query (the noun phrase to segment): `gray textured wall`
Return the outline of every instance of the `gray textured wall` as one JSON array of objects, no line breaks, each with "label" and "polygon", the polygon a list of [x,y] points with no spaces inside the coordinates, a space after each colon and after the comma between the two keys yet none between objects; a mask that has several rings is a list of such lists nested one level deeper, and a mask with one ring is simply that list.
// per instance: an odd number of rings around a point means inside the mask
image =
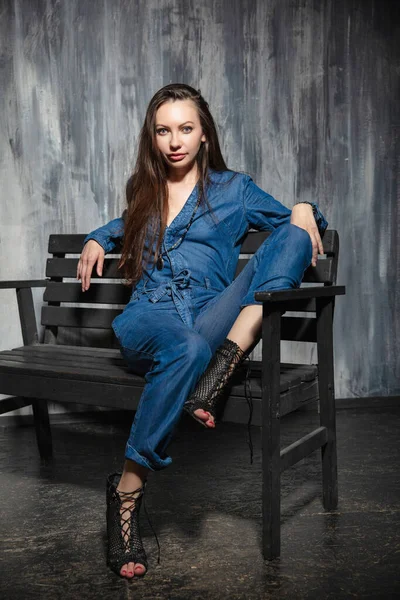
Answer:
[{"label": "gray textured wall", "polygon": [[[399,302],[400,237],[398,213],[399,101],[398,76],[399,3],[380,0],[202,0],[131,0],[2,0],[0,4],[0,88],[1,278],[42,278],[48,235],[52,232],[86,232],[120,214],[123,203],[123,188],[133,162],[135,144],[148,101],[159,86],[180,80],[200,88],[208,101],[219,126],[224,153],[230,168],[248,171],[261,186],[290,207],[297,199],[318,200],[330,223],[341,235],[340,283],[347,284],[347,296],[336,304],[336,391],[338,397],[400,394],[398,350],[400,345]],[[21,343],[13,292],[0,292],[1,314],[0,331],[1,349]]]}]

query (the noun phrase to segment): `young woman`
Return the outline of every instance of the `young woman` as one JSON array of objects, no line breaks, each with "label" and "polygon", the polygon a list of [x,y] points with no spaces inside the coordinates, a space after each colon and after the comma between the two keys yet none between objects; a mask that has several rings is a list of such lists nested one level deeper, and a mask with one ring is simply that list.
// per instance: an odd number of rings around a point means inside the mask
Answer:
[{"label": "young woman", "polygon": [[[165,468],[172,462],[166,450],[183,408],[205,427],[214,428],[216,408],[222,390],[234,369],[257,342],[261,325],[262,305],[254,300],[255,291],[295,288],[300,285],[305,270],[311,263],[315,266],[318,252],[324,253],[320,236],[328,225],[315,204],[299,203],[291,211],[257,186],[249,176],[229,170],[223,159],[213,118],[205,101],[198,91],[184,84],[170,84],[158,91],[150,101],[140,136],[136,166],[127,186],[127,207],[122,218],[115,220],[87,235],[76,273],[84,291],[89,289],[92,270],[94,266],[101,277],[104,257],[122,238],[121,272],[133,289],[129,303],[112,324],[122,353],[132,372],[144,375],[146,383],[126,447],[123,472],[110,475],[107,482],[108,565],[125,578],[145,575],[147,562],[140,535],[138,522],[140,506],[148,473]],[[250,228],[273,231],[238,277],[234,280],[241,242]]]}]

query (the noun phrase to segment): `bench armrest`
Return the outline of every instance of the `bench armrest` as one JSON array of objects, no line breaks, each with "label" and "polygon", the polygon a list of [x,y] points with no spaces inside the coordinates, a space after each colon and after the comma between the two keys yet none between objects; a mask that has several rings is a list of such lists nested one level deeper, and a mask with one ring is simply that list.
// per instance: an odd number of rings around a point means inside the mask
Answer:
[{"label": "bench armrest", "polygon": [[345,294],[345,286],[328,286],[322,287],[309,287],[285,290],[255,292],[255,300],[263,303],[292,301],[310,299],[315,298],[332,297]]},{"label": "bench armrest", "polygon": [[0,281],[0,289],[18,289],[38,287],[45,287],[49,281],[46,279],[42,280],[18,280]]},{"label": "bench armrest", "polygon": [[24,345],[28,345],[37,344],[39,341],[33,300],[32,289],[34,287],[46,287],[48,280],[28,280],[0,281],[0,289],[15,289],[17,298],[21,329]]}]

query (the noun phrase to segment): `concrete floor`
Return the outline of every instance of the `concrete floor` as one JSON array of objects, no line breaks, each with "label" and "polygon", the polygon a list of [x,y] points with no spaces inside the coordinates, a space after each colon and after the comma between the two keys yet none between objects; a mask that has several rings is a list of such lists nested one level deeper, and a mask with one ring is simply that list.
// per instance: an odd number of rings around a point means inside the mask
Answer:
[{"label": "concrete floor", "polygon": [[[0,523],[0,596],[1,600],[138,599],[279,599],[400,598],[400,541],[399,412],[394,409],[372,410],[338,410],[339,476],[339,511],[325,514],[321,504],[319,453],[315,453],[282,476],[282,550],[280,559],[266,564],[261,557],[260,466],[260,441],[258,428],[252,430],[255,449],[254,465],[250,466],[245,426],[223,423],[214,431],[206,431],[191,420],[184,419],[170,450],[174,462],[170,468],[151,477],[147,490],[147,507],[161,543],[161,564],[157,565],[157,547],[148,524],[142,514],[144,542],[149,558],[149,572],[144,579],[127,582],[109,571],[105,563],[105,480],[107,473],[121,469],[121,457],[132,417],[124,412],[109,422],[79,417],[79,422],[53,423],[54,459],[50,465],[40,465],[33,427],[9,427],[0,429],[0,486],[1,490]],[[291,414],[282,421],[282,438],[285,445],[309,430],[318,417],[312,410]]]}]

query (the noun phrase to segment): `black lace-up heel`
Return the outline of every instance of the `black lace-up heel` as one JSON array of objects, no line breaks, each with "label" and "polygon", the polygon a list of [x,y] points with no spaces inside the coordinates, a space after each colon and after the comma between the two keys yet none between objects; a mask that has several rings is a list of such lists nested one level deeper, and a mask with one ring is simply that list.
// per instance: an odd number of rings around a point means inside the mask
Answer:
[{"label": "black lace-up heel", "polygon": [[141,487],[131,492],[126,492],[118,491],[117,488],[122,473],[115,473],[107,477],[107,518],[108,552],[107,559],[108,565],[115,573],[120,574],[120,570],[123,565],[131,562],[142,565],[146,570],[142,573],[135,573],[135,577],[144,576],[147,571],[147,557],[142,543],[139,526],[139,516],[140,508],[144,492],[145,484]]},{"label": "black lace-up heel", "polygon": [[194,413],[195,410],[201,409],[207,412],[215,419],[218,408],[218,404],[223,394],[224,389],[231,376],[236,368],[245,358],[245,352],[234,342],[227,338],[214,354],[206,370],[199,380],[194,391],[184,405],[184,410],[203,426],[207,427],[206,422],[197,417]]}]

